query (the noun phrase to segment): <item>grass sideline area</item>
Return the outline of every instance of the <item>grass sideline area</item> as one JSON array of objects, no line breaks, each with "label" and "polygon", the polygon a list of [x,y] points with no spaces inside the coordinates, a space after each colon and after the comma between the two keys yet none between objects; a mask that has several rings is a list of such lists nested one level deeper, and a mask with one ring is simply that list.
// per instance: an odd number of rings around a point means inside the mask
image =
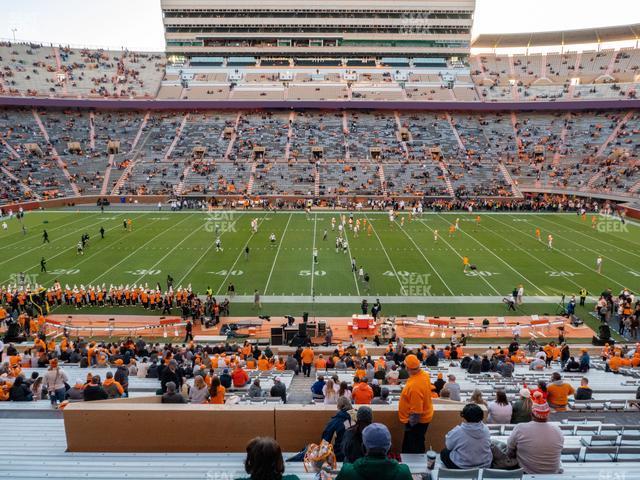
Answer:
[{"label": "grass sideline area", "polygon": [[[18,219],[5,219],[9,228],[0,231],[0,285],[16,284],[21,272],[25,273],[27,283],[51,286],[57,278],[63,285],[161,285],[164,290],[168,273],[174,278],[174,287],[190,285],[203,295],[208,287],[218,296],[225,296],[228,283],[234,283],[238,297],[232,303],[233,315],[256,313],[251,303],[256,288],[265,300],[263,308],[276,315],[309,311],[317,315],[349,315],[357,311],[358,298],[397,297],[397,301],[386,305],[385,314],[473,316],[508,314],[500,300],[521,283],[525,289],[525,305],[520,313],[555,313],[562,294],[573,295],[583,286],[595,297],[608,286],[616,293],[625,287],[635,291],[640,274],[640,229],[637,224],[597,215],[593,226],[590,213],[585,221],[575,214],[529,213],[426,213],[413,221],[402,212],[392,224],[385,212],[354,212],[354,219],[362,222],[358,238],[346,227],[347,248],[336,253],[335,240],[339,229],[332,230],[331,219],[338,221],[343,212],[187,211],[124,211],[111,208],[102,213],[70,210],[27,212],[24,218],[25,234]],[[371,278],[368,287],[351,268],[352,256]],[[83,232],[91,236],[84,255],[77,255],[77,246]],[[463,272],[462,257],[468,257],[478,270]],[[144,313],[142,308],[114,308],[114,313]],[[460,229],[451,237],[447,230],[458,218]],[[596,257],[603,256],[602,275],[595,271]],[[40,273],[40,257],[47,261],[47,273]],[[553,249],[546,247],[549,233],[554,237]],[[132,219],[132,231],[127,231],[122,222]],[[258,233],[251,231],[251,220],[257,219]],[[215,239],[220,237],[223,251],[216,251]],[[50,243],[43,243],[43,229],[48,231]],[[318,251],[318,263],[313,263],[313,249]],[[536,240],[535,229],[540,229],[542,241]],[[105,228],[105,239],[100,239],[99,228]],[[276,241],[268,240],[273,232]]]}]

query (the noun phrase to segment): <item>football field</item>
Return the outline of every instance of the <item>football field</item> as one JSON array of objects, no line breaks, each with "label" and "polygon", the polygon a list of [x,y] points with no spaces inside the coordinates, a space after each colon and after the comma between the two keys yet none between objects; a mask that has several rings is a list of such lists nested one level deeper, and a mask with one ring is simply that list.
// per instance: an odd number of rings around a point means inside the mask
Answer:
[{"label": "football field", "polygon": [[[354,222],[361,220],[358,237],[345,225],[346,248],[335,249],[341,212],[269,212],[243,211],[211,212],[124,211],[114,209],[103,212],[51,211],[26,213],[24,220],[25,232],[16,218],[6,220],[8,229],[0,231],[0,285],[17,284],[22,273],[27,283],[50,287],[57,278],[63,285],[161,285],[164,290],[168,274],[174,278],[174,286],[190,286],[201,295],[209,288],[218,296],[226,294],[230,282],[236,287],[236,302],[252,302],[255,289],[270,303],[351,303],[351,307],[363,297],[380,296],[393,303],[494,303],[522,284],[526,295],[534,303],[557,302],[561,294],[575,294],[582,286],[595,296],[605,288],[636,290],[640,274],[640,226],[604,216],[584,219],[574,214],[480,213],[479,225],[475,213],[426,213],[417,219],[401,213],[393,223],[383,212],[354,212]],[[82,256],[76,250],[82,233],[89,233],[90,241]],[[352,257],[369,279],[369,283],[350,267]],[[465,256],[477,269],[462,269]],[[602,256],[602,274],[596,273],[597,256]],[[459,229],[451,236],[448,229],[459,219]],[[45,257],[47,272],[40,272],[40,258]],[[547,235],[553,235],[553,249],[547,246]],[[51,243],[42,243],[45,228]],[[217,252],[215,238],[220,238],[222,250]],[[131,232],[122,222],[132,219]],[[250,228],[253,220],[257,221],[257,234]],[[536,239],[535,230],[540,228],[541,240]],[[99,233],[101,226],[106,232],[103,240]],[[317,249],[317,263],[312,257]],[[333,230],[331,219],[337,219]]]}]

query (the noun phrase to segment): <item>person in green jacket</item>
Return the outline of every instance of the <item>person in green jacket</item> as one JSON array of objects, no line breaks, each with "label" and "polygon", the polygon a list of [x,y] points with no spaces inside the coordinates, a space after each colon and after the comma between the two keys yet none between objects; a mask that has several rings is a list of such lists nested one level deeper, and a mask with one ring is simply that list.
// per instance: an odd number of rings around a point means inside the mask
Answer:
[{"label": "person in green jacket", "polygon": [[413,480],[408,466],[399,463],[395,460],[386,457],[391,446],[391,435],[388,429],[385,425],[378,423],[373,423],[362,430],[362,435],[365,452],[365,456],[356,460],[353,464],[344,463],[336,479],[337,480]]},{"label": "person in green jacket", "polygon": [[250,441],[246,448],[247,456],[244,463],[245,471],[251,476],[244,478],[236,479],[238,480],[299,480],[299,477],[295,475],[284,475],[285,465],[280,446],[274,439],[267,437],[257,437]]}]

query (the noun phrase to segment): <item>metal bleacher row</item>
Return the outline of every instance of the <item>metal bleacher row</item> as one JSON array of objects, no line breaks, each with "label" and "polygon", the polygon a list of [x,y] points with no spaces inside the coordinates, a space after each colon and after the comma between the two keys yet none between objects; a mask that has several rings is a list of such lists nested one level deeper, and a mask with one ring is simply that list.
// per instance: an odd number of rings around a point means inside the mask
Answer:
[{"label": "metal bleacher row", "polygon": [[[0,454],[0,478],[110,478],[237,478],[244,475],[243,468],[244,453],[98,453],[66,452],[66,441],[62,419],[15,419],[1,418],[0,425],[3,432],[11,432],[10,438],[6,436]],[[640,447],[638,426],[627,428],[608,424],[576,425],[561,424],[561,428],[565,435],[565,445],[562,455],[564,473],[560,475],[523,475],[524,479],[601,479],[604,467],[612,475],[628,475],[623,478],[636,478],[640,473]],[[426,455],[403,455],[403,462],[407,463],[412,473],[419,476],[426,472]],[[315,474],[305,472],[302,462],[288,462],[286,466],[286,474],[297,474],[302,480],[313,479]],[[505,442],[511,426],[490,425],[493,440]],[[434,478],[454,478],[445,476],[448,472],[441,469],[438,461]],[[175,432],[176,436],[184,434],[184,441],[188,443],[188,432]],[[477,474],[456,477],[468,479],[479,478]],[[507,478],[520,478],[521,472]],[[491,477],[488,473],[484,478],[506,478],[502,477]],[[123,436],[127,429],[123,424]],[[285,459],[293,454],[285,454]]]}]

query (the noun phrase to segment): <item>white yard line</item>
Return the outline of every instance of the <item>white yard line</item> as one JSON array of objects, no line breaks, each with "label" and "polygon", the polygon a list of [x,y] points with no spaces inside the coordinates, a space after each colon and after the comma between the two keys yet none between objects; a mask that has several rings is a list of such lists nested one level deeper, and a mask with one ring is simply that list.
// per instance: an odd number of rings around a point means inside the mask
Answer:
[{"label": "white yard line", "polygon": [[[576,263],[581,265],[591,272],[595,272],[595,258],[594,261],[594,265],[590,266],[576,259],[575,257],[564,252],[560,249],[553,248],[552,251],[557,252],[571,259]],[[604,274],[600,274],[601,276],[622,287],[626,289],[625,285]],[[563,239],[569,242],[573,243],[573,240],[570,239],[559,234],[552,230],[553,235]],[[600,253],[586,247],[583,244],[582,247],[595,253],[598,254]],[[619,264],[624,266],[625,268],[629,268],[629,265]],[[602,257],[606,258],[603,254]],[[614,261],[616,263],[620,263]]]},{"label": "white yard line", "polygon": [[[577,230],[572,228],[572,232],[593,240],[595,240],[608,246],[614,248],[618,250],[626,253],[640,258],[640,254],[635,253],[629,250],[627,250],[616,245],[600,239],[595,236],[591,236]],[[559,227],[566,227],[563,225],[558,223],[551,220],[546,219],[542,219]],[[604,256],[604,254],[603,257],[608,258]],[[574,223],[576,222],[571,222]]]},{"label": "white yard line", "polygon": [[[224,285],[228,279],[235,267],[235,266],[241,257],[246,247],[249,243],[251,239],[256,235],[253,232],[247,241],[246,241],[232,265],[228,270],[226,275],[215,294],[218,295],[220,292],[220,290]],[[260,223],[259,221],[258,228],[262,224],[266,215],[266,212],[261,218]],[[237,218],[234,222],[234,225],[237,220]]]},{"label": "white yard line", "polygon": [[[430,268],[436,275],[440,280],[451,295],[455,295],[452,290],[444,280],[438,271],[431,263],[413,239],[404,229],[404,227],[397,225],[400,229],[407,237],[426,262]],[[494,288],[494,291],[498,292]],[[485,277],[480,277],[483,278]]]},{"label": "white yard line", "polygon": [[[20,257],[25,255],[32,254],[37,250],[43,247],[45,244],[41,244],[41,245],[35,247],[13,257],[7,259],[1,262],[0,261],[0,266],[6,263],[14,260]],[[46,245],[50,245],[69,236],[73,235],[77,235],[78,231],[73,231],[58,238],[50,242],[50,244],[46,244]],[[98,224],[103,222],[101,219],[100,221],[90,224],[82,228],[88,229]],[[63,250],[55,256],[49,258],[55,258],[63,253],[68,250],[75,247],[75,244],[73,247],[69,247]],[[39,265],[39,263],[33,267],[28,268],[30,269]]]},{"label": "white yard line", "polygon": [[365,217],[371,226],[374,233],[379,242],[393,272],[400,286],[400,290],[402,295],[406,295],[406,291],[405,287],[400,278],[388,254],[386,249],[383,244],[374,227],[367,215],[365,213]]},{"label": "white yard line", "polygon": [[[81,261],[73,265],[70,269],[76,269],[76,268],[97,255],[104,255],[104,250],[116,244],[125,239],[126,238],[121,238],[121,239],[107,245],[100,249],[96,249],[96,250],[93,254],[86,256],[83,255]],[[118,225],[105,230],[105,233],[109,232],[113,230],[118,229],[122,227],[121,225]],[[158,221],[155,221],[139,229],[141,230],[156,223]],[[134,217],[134,221],[142,217],[141,216],[137,216],[139,217]],[[53,280],[50,282],[45,282],[48,284],[52,284]]]},{"label": "white yard line", "polygon": [[[78,222],[85,221],[87,218],[79,218],[81,219],[76,219],[70,222],[65,223],[56,227],[49,229],[43,228],[43,230],[48,230],[48,232],[52,232],[61,229],[59,228],[64,228],[74,224]],[[4,249],[9,248],[17,244],[23,243],[25,239],[21,231],[10,235],[19,235],[22,237],[21,240],[5,245],[1,246],[0,249]],[[32,229],[37,227],[29,227]],[[33,247],[36,248],[38,247]]]},{"label": "white yard line", "polygon": [[[505,240],[515,247],[519,250],[522,251],[537,261],[551,271],[555,271],[556,268],[551,266],[545,262],[541,260],[536,256],[529,251],[521,247],[517,244],[511,241],[505,237],[502,237],[502,240]],[[496,219],[493,219],[497,222],[527,237],[529,236],[521,230],[508,224]],[[566,280],[573,284],[578,288],[582,288],[584,286],[573,281],[570,277],[566,277]],[[541,245],[545,245],[542,242]],[[485,228],[484,226],[481,227]]]},{"label": "white yard line", "polygon": [[[445,243],[461,260],[463,257],[442,235],[439,235],[439,239]],[[498,295],[500,295],[500,292],[483,276],[478,276]],[[427,224],[422,220],[417,220],[429,229],[433,234],[433,229]]]},{"label": "white yard line", "polygon": [[[569,242],[575,243],[585,249],[596,254],[608,259],[624,268],[630,268],[628,263],[623,263],[618,261],[614,258],[608,257],[604,254],[598,251],[588,247],[578,242],[552,230],[548,230],[553,234]],[[595,270],[594,266],[590,267],[577,260],[573,257],[576,262],[577,262],[583,265],[590,270]],[[546,219],[547,223],[548,222],[559,227],[564,226]],[[600,274],[604,277],[610,279],[605,274]],[[594,259],[593,259],[595,264],[595,257]],[[620,282],[618,285],[622,285]]]},{"label": "white yard line", "polygon": [[279,255],[283,241],[287,231],[290,221],[292,217],[292,213],[290,212],[289,217],[282,235],[277,248],[276,253],[270,271],[265,287],[263,290],[263,294],[267,294],[268,287],[275,267],[277,259]]},{"label": "white yard line", "polygon": [[536,285],[527,277],[514,268],[507,262],[505,261],[473,236],[461,229],[459,231],[466,235],[477,243],[488,252],[490,253],[506,266],[528,283],[538,290],[542,295],[547,295],[541,288]]},{"label": "white yard line", "polygon": [[[345,240],[347,244],[347,248],[349,257],[349,268],[351,269],[354,281],[356,288],[357,295],[360,296],[360,294],[359,285],[357,280],[356,271],[352,268],[351,264],[352,254],[350,248],[350,242],[349,242],[347,233],[345,231]],[[357,265],[356,263],[356,267],[357,269]]]},{"label": "white yard line", "polygon": [[[313,254],[316,247],[316,239],[317,217],[317,213],[314,213],[314,217],[313,242],[311,260],[311,285],[310,287],[311,291],[311,295],[312,299],[315,296],[314,289],[315,265]],[[346,231],[345,234],[346,237]]]},{"label": "white yard line", "polygon": [[[165,230],[154,236],[142,245],[125,257],[123,258],[117,263],[113,265],[91,281],[89,284],[94,284],[97,280],[101,278],[107,273],[111,271],[115,268],[120,265],[126,260],[137,253],[142,249],[162,235],[166,233],[171,230]],[[190,218],[190,216],[187,216],[172,226],[173,229],[186,220]]]},{"label": "white yard line", "polygon": [[[152,270],[156,267],[171,254],[181,245],[188,239],[192,236],[198,232],[205,226],[204,222],[201,226],[194,230],[188,235],[186,236],[162,257],[152,266],[150,268],[146,269],[147,271]],[[142,274],[138,279],[134,281],[134,284],[138,284],[142,279],[149,274]],[[180,284],[180,282],[177,283]]]}]

